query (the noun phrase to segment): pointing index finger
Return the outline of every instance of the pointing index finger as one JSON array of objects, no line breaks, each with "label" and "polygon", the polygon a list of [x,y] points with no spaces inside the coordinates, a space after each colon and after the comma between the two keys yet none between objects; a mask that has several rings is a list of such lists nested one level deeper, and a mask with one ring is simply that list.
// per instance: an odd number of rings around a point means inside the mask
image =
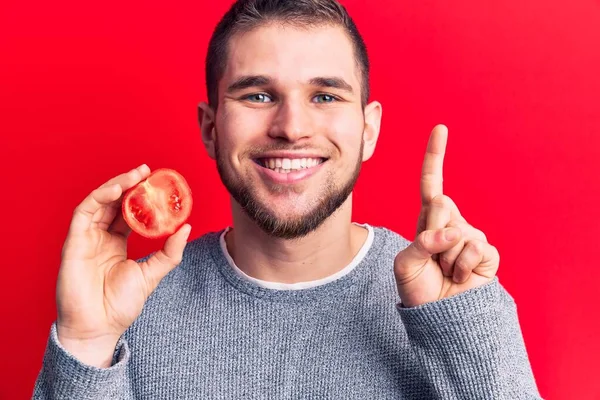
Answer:
[{"label": "pointing index finger", "polygon": [[423,163],[421,181],[420,180],[422,205],[428,205],[435,196],[443,194],[443,163],[446,147],[448,135],[448,130],[446,126],[441,124],[435,126],[431,133]]}]

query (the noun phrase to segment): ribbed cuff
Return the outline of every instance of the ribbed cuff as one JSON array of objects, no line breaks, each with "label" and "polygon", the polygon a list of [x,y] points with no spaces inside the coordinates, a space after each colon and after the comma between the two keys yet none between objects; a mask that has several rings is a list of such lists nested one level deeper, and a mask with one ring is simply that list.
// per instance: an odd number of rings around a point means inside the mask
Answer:
[{"label": "ribbed cuff", "polygon": [[45,355],[42,373],[45,385],[45,389],[50,391],[50,398],[65,399],[114,399],[119,398],[119,391],[124,389],[126,381],[126,368],[130,355],[126,341],[122,338],[118,341],[113,358],[113,365],[108,368],[100,368],[84,364],[67,351],[58,340],[56,323],[53,323]]},{"label": "ribbed cuff", "polygon": [[500,309],[506,306],[506,302],[514,303],[511,297],[503,288],[496,277],[489,283],[448,298],[414,307],[406,308],[397,303],[397,309],[405,325],[424,328],[447,327],[452,324],[477,319],[484,315],[496,314]]},{"label": "ribbed cuff", "polygon": [[512,399],[539,398],[521,334],[515,301],[495,278],[492,282],[446,299],[411,308],[397,307],[415,354],[424,372],[434,383],[439,398],[450,399],[461,398]]}]

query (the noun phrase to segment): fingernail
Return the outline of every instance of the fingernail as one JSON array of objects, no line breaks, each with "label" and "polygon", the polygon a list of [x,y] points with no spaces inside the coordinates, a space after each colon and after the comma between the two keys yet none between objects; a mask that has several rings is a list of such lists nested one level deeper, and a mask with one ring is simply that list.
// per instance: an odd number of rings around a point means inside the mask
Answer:
[{"label": "fingernail", "polygon": [[186,228],[185,228],[187,231],[185,235],[185,236],[186,241],[189,237],[191,233],[191,225],[188,224]]},{"label": "fingernail", "polygon": [[458,236],[458,232],[457,230],[452,228],[449,228],[445,231],[444,236],[447,241],[454,241]]}]

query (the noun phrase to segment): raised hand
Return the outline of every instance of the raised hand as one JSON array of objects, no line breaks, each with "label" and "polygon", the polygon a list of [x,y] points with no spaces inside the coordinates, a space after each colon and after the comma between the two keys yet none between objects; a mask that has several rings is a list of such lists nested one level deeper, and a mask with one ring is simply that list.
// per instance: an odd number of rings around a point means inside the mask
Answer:
[{"label": "raised hand", "polygon": [[437,125],[431,133],[423,163],[421,182],[421,196],[422,204],[417,226],[417,232],[414,242],[396,256],[394,269],[398,290],[403,306],[412,307],[446,298],[490,282],[498,270],[500,257],[496,248],[488,243],[485,234],[468,224],[459,211],[455,203],[447,196],[443,194],[443,163],[448,135],[448,129],[443,125]]},{"label": "raised hand", "polygon": [[150,170],[145,164],[131,171],[113,178],[91,193],[75,210],[63,249],[57,285],[57,331],[59,342],[70,352],[82,362],[99,367],[110,366],[116,343],[120,337],[139,315],[147,298],[165,275],[180,263],[191,228],[187,223],[166,240],[163,249],[155,253],[145,262],[139,263],[127,258],[127,238],[131,231],[123,219],[121,211],[121,199],[124,192],[150,175]]}]

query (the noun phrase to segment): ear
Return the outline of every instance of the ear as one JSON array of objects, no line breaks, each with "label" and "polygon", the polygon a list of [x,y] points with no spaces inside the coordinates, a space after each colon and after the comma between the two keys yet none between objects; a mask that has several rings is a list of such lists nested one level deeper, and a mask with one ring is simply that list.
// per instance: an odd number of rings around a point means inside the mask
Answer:
[{"label": "ear", "polygon": [[364,146],[363,151],[363,156],[362,160],[366,161],[371,158],[374,152],[379,135],[382,115],[382,105],[378,102],[375,101],[368,104],[364,109],[365,121],[365,125],[363,135]]},{"label": "ear", "polygon": [[216,137],[215,118],[215,113],[211,107],[205,102],[201,102],[198,106],[198,118],[200,126],[202,140],[208,154],[212,159],[216,159],[215,150]]}]

